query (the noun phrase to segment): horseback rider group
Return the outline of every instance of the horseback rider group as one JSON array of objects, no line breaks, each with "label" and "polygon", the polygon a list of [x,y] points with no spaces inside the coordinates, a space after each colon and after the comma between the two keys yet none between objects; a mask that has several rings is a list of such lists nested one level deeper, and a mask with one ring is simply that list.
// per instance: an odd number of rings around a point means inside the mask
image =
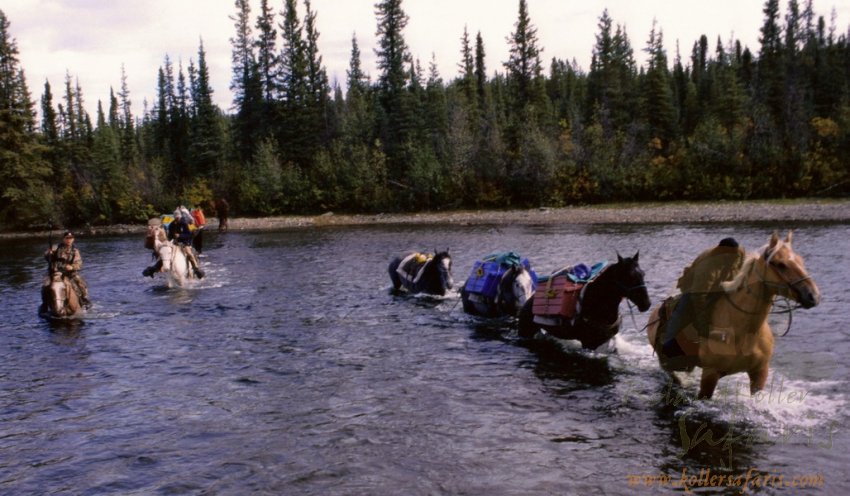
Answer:
[{"label": "horseback rider group", "polygon": [[[181,206],[174,211],[173,220],[168,224],[167,231],[167,238],[177,245],[183,251],[196,277],[203,278],[205,274],[200,267],[200,265],[193,249],[193,238],[202,226],[193,230],[191,224],[194,224],[194,218],[185,207]],[[161,270],[163,263],[162,259],[158,259],[154,265],[150,266],[143,270],[143,276],[153,277],[155,273]]]},{"label": "horseback rider group", "polygon": [[66,231],[63,236],[63,242],[54,247],[51,247],[46,251],[44,256],[48,264],[48,274],[43,283],[43,287],[48,287],[55,273],[60,273],[70,281],[79,298],[82,305],[87,308],[91,308],[91,303],[88,297],[88,288],[86,282],[79,273],[83,265],[82,258],[78,249],[74,243],[74,234],[70,231]]}]

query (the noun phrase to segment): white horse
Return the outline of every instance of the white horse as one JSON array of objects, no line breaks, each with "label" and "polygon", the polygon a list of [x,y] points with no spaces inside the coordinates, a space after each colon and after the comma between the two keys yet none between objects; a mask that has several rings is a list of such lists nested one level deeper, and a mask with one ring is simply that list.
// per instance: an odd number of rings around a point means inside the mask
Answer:
[{"label": "white horse", "polygon": [[149,236],[152,235],[154,240],[154,250],[158,257],[163,262],[160,271],[166,273],[170,287],[176,285],[180,287],[186,285],[187,281],[196,279],[188,259],[181,246],[168,240],[164,229],[160,226],[149,226]]}]

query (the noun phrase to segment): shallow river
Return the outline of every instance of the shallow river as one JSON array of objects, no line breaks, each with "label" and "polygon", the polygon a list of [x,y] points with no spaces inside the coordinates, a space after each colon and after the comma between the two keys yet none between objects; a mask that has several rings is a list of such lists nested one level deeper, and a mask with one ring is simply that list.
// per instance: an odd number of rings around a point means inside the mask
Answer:
[{"label": "shallow river", "polygon": [[[698,479],[747,484],[749,493],[774,494],[777,486],[811,482],[820,487],[781,491],[790,494],[849,494],[850,449],[848,392],[850,224],[624,225],[621,226],[396,226],[298,229],[275,232],[207,233],[203,261],[208,277],[189,289],[167,289],[161,274],[154,280],[140,276],[150,259],[140,236],[78,237],[94,307],[83,321],[56,325],[36,316],[46,240],[1,241],[0,250],[0,494],[653,494],[683,491],[682,476],[694,491],[739,495],[742,487],[700,488]],[[680,271],[698,252],[730,234],[751,250],[765,244],[774,228],[796,227],[794,245],[822,290],[821,306],[794,312],[789,334],[778,338],[766,394],[750,398],[745,375],[723,378],[714,401],[693,402],[699,376],[687,377],[684,390],[671,389],[641,331],[649,316],[622,304],[623,329],[607,349],[587,353],[568,344],[519,340],[510,322],[488,322],[463,314],[457,292],[441,299],[390,296],[386,266],[393,256],[407,249],[452,249],[456,285],[463,283],[476,257],[507,248],[530,257],[538,272],[639,253],[654,304],[670,292]],[[787,313],[772,316],[777,335],[787,330]]]}]

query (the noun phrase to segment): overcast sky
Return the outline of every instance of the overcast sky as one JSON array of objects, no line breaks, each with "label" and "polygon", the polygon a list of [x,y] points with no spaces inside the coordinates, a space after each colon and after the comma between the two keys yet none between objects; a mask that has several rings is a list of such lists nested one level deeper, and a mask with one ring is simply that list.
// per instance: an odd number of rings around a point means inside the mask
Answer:
[{"label": "overcast sky", "polygon": [[[140,117],[144,99],[150,107],[155,100],[157,71],[166,55],[186,68],[190,59],[197,61],[198,42],[203,39],[216,103],[228,112],[232,108],[230,55],[235,9],[233,0],[4,0],[1,8],[8,18],[33,99],[41,98],[45,80],[49,80],[57,104],[61,98],[66,72],[79,81],[86,105],[93,118],[98,99],[108,104],[110,87],[119,92],[122,63],[125,68],[135,115]],[[759,29],[763,20],[763,0],[528,0],[529,15],[537,28],[545,69],[552,57],[577,61],[584,70],[588,70],[599,17],[606,7],[615,24],[625,25],[639,63],[643,63],[643,52],[654,18],[663,32],[665,48],[672,63],[678,40],[683,58],[687,60],[694,42],[703,34],[708,36],[712,50],[719,35],[724,42],[734,37],[757,53]],[[502,63],[508,59],[507,37],[513,32],[517,17],[519,0],[405,0],[402,5],[410,20],[403,34],[412,53],[426,69],[434,53],[443,80],[448,81],[457,77],[461,36],[466,25],[472,40],[479,30],[484,40],[488,73],[505,72]],[[317,14],[320,51],[331,81],[344,85],[351,49],[351,36],[356,33],[365,71],[376,78],[374,49],[376,42],[375,0],[312,0],[312,8]],[[846,33],[850,18],[850,1],[815,0],[815,11],[829,22],[834,8],[839,33]],[[252,19],[258,14],[260,0],[252,0]],[[284,0],[274,0],[269,3],[279,13]],[[787,0],[781,0],[783,20]]]}]

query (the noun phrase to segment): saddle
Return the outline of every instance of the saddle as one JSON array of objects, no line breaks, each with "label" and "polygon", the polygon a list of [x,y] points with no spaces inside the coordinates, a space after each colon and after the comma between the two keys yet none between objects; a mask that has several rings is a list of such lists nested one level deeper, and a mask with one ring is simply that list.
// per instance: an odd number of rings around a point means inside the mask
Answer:
[{"label": "saddle", "polygon": [[433,255],[418,252],[414,252],[405,257],[400,263],[396,271],[399,276],[409,284],[414,284],[418,283],[428,262],[433,259]]}]

